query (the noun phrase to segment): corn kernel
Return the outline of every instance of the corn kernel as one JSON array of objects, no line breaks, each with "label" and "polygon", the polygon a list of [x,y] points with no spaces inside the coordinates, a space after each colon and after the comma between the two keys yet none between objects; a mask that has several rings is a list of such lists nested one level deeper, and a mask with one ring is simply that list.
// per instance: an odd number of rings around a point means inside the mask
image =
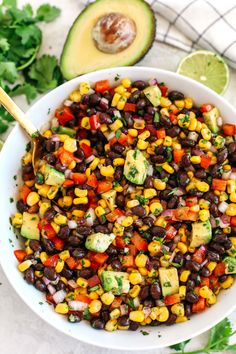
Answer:
[{"label": "corn kernel", "polygon": [[138,254],[135,258],[135,263],[137,267],[145,267],[146,264],[148,260],[148,257],[144,254]]},{"label": "corn kernel", "polygon": [[225,281],[221,283],[221,287],[224,289],[227,289],[232,286],[234,282],[234,278],[232,276],[228,276],[226,280]]},{"label": "corn kernel", "polygon": [[229,204],[227,209],[225,213],[227,214],[225,215],[232,216],[236,216],[236,204],[230,203],[232,204]]},{"label": "corn kernel", "polygon": [[138,272],[133,272],[129,274],[129,280],[132,285],[136,285],[141,283],[142,281],[142,277],[140,273]]},{"label": "corn kernel", "polygon": [[175,100],[174,102],[175,106],[179,108],[180,109],[184,108],[185,104],[184,100]]},{"label": "corn kernel", "polygon": [[150,253],[152,257],[153,256],[154,256],[160,253],[162,246],[161,248],[161,243],[158,241],[155,240],[153,241],[150,243],[149,242],[148,249]]},{"label": "corn kernel", "polygon": [[157,316],[157,320],[160,322],[166,322],[168,320],[169,316],[169,311],[167,307],[165,306],[159,308],[159,312]]},{"label": "corn kernel", "polygon": [[105,209],[100,206],[99,206],[95,208],[95,213],[97,217],[99,217],[105,214],[106,213]]},{"label": "corn kernel", "polygon": [[185,243],[181,242],[178,242],[177,246],[181,253],[184,254],[188,251],[188,249]]},{"label": "corn kernel", "polygon": [[207,221],[210,217],[210,215],[209,210],[200,210],[199,215],[199,219],[202,221]]},{"label": "corn kernel", "polygon": [[138,200],[134,199],[135,200],[131,200],[127,202],[126,206],[129,210],[130,209],[140,204]]},{"label": "corn kernel", "polygon": [[76,151],[77,149],[77,144],[76,139],[70,138],[72,137],[67,137],[65,141],[64,140],[64,144],[63,146],[65,150],[72,153]]},{"label": "corn kernel", "polygon": [[85,190],[77,188],[76,189],[75,187],[74,192],[77,197],[86,197],[88,193],[88,192],[85,188]]},{"label": "corn kernel", "polygon": [[11,220],[12,224],[13,227],[17,228],[21,228],[21,227],[23,220],[23,216],[22,214],[17,212],[12,218]]},{"label": "corn kernel", "polygon": [[181,113],[177,116],[178,120],[178,125],[183,128],[188,128],[190,124],[190,117],[187,115]]},{"label": "corn kernel", "polygon": [[114,123],[110,124],[110,128],[112,131],[116,131],[123,127],[123,124],[121,120],[120,119],[116,119]]},{"label": "corn kernel", "polygon": [[64,261],[70,257],[70,252],[67,250],[63,251],[59,254],[60,259],[62,259]]},{"label": "corn kernel", "polygon": [[69,308],[67,304],[65,303],[61,303],[57,304],[55,308],[55,312],[61,314],[67,314],[69,312]]},{"label": "corn kernel", "polygon": [[171,310],[172,313],[178,316],[184,316],[185,314],[184,305],[181,303],[176,304],[172,305]]},{"label": "corn kernel", "polygon": [[79,286],[83,288],[87,288],[88,286],[88,281],[85,279],[81,277],[79,277],[76,281],[76,282],[78,285]]},{"label": "corn kernel", "polygon": [[193,106],[193,101],[190,97],[186,97],[184,100],[186,110],[187,109],[191,109]]},{"label": "corn kernel", "polygon": [[172,103],[168,98],[162,96],[160,99],[160,106],[165,108],[170,106]]},{"label": "corn kernel", "polygon": [[22,160],[21,160],[23,165],[27,165],[31,163],[32,161],[32,156],[31,152],[27,152],[22,158]]},{"label": "corn kernel", "polygon": [[111,304],[114,300],[115,296],[111,293],[108,292],[101,295],[101,300],[104,304],[108,306],[111,305]]},{"label": "corn kernel", "polygon": [[32,261],[30,260],[26,260],[24,261],[18,265],[18,269],[20,272],[24,272],[28,269],[29,269],[32,264]]},{"label": "corn kernel", "polygon": [[189,270],[185,270],[181,273],[180,277],[180,281],[183,282],[187,282],[188,279],[191,273]]},{"label": "corn kernel", "polygon": [[67,217],[61,214],[57,213],[54,218],[55,219],[53,219],[56,224],[61,225],[65,225],[67,222]]},{"label": "corn kernel", "polygon": [[204,139],[208,141],[209,139],[210,141],[212,136],[211,132],[208,128],[204,128],[201,130],[201,134],[203,138]]},{"label": "corn kernel", "polygon": [[[53,200],[58,192],[59,188],[58,186],[50,186],[49,191],[48,189],[47,195],[48,199],[52,200],[52,198]],[[41,188],[39,192],[43,191],[42,190]]]},{"label": "corn kernel", "polygon": [[150,199],[154,198],[157,194],[156,190],[153,188],[147,188],[149,189],[144,189],[144,198]]},{"label": "corn kernel", "polygon": [[41,252],[40,255],[40,259],[42,263],[44,263],[48,257],[49,256],[45,253],[47,252]]},{"label": "corn kernel", "polygon": [[142,322],[144,321],[145,317],[143,312],[142,311],[138,311],[139,310],[135,311],[131,311],[129,314],[129,316],[130,320],[141,323]]},{"label": "corn kernel", "polygon": [[127,227],[131,226],[133,223],[133,218],[130,216],[126,217],[122,222],[122,226]]},{"label": "corn kernel", "polygon": [[140,286],[138,285],[133,286],[130,290],[129,293],[129,294],[132,298],[136,298],[139,294],[139,293],[141,290]]},{"label": "corn kernel", "polygon": [[137,137],[138,133],[139,132],[135,129],[128,129],[128,134],[133,137]]},{"label": "corn kernel", "polygon": [[163,208],[161,204],[162,203],[156,202],[152,203],[151,202],[150,209],[151,213],[155,215],[155,216],[160,214],[163,210]]},{"label": "corn kernel", "polygon": [[166,136],[164,139],[163,145],[168,147],[172,146],[172,138],[170,136]]},{"label": "corn kernel", "polygon": [[113,176],[115,171],[113,167],[110,165],[108,166],[104,166],[100,168],[100,172],[102,176],[108,177],[112,177]]},{"label": "corn kernel", "polygon": [[184,322],[188,321],[188,318],[185,316],[179,316],[177,317],[175,322],[178,323]]},{"label": "corn kernel", "polygon": [[58,274],[59,273],[63,270],[64,266],[64,261],[61,259],[59,259],[56,265],[55,270]]},{"label": "corn kernel", "polygon": [[81,95],[79,91],[77,90],[76,90],[72,92],[71,93],[69,97],[71,101],[76,102],[80,102],[81,98]]},{"label": "corn kernel", "polygon": [[88,204],[88,198],[86,197],[82,197],[80,198],[76,198],[73,200],[73,204],[77,205],[80,204]]},{"label": "corn kernel", "polygon": [[136,129],[144,129],[145,125],[145,121],[141,119],[136,119],[135,118],[133,127]]},{"label": "corn kernel", "polygon": [[175,173],[174,172],[174,169],[166,162],[162,164],[162,168],[167,172],[171,174]]},{"label": "corn kernel", "polygon": [[83,117],[81,121],[81,127],[85,129],[90,130],[91,126],[90,125],[90,121],[89,117]]},{"label": "corn kernel", "polygon": [[200,209],[203,209],[208,210],[210,207],[210,203],[209,201],[204,199],[200,199],[199,201],[199,205]]},{"label": "corn kernel", "polygon": [[215,262],[210,262],[207,264],[207,268],[210,270],[211,274],[217,265],[217,263]]},{"label": "corn kernel", "polygon": [[126,91],[125,87],[122,85],[117,86],[114,90],[116,92],[121,95],[123,95]]},{"label": "corn kernel", "polygon": [[108,321],[105,326],[105,330],[109,331],[110,332],[115,331],[117,328],[117,321],[116,319],[112,320],[112,319]]},{"label": "corn kernel", "polygon": [[205,150],[209,150],[211,147],[211,142],[204,139],[200,139],[198,145],[199,143],[199,147]]},{"label": "corn kernel", "polygon": [[199,164],[201,161],[201,157],[199,156],[192,156],[191,155],[190,160],[193,164]]},{"label": "corn kernel", "polygon": [[150,132],[147,130],[145,131],[138,136],[139,139],[144,140],[145,140],[150,137]]},{"label": "corn kernel", "polygon": [[92,314],[96,313],[100,311],[102,306],[102,302],[99,300],[92,300],[90,304],[89,305],[89,312]]},{"label": "corn kernel", "polygon": [[72,211],[72,215],[78,217],[83,217],[85,214],[86,213],[82,210],[80,210],[76,209]]},{"label": "corn kernel", "polygon": [[35,205],[39,202],[40,198],[38,194],[39,193],[34,192],[30,192],[27,197],[26,201],[27,205],[31,206]]},{"label": "corn kernel", "polygon": [[186,286],[183,286],[183,285],[179,287],[179,295],[181,300],[185,298],[186,294]]},{"label": "corn kernel", "polygon": [[131,80],[129,78],[125,78],[121,81],[122,85],[126,88],[129,88],[131,85]]},{"label": "corn kernel", "polygon": [[80,94],[83,95],[88,93],[90,89],[90,84],[87,82],[82,82],[81,84],[80,82],[79,88]]},{"label": "corn kernel", "polygon": [[113,228],[113,233],[117,236],[123,236],[124,232],[124,227],[118,223],[116,221],[115,224]]},{"label": "corn kernel", "polygon": [[116,166],[120,166],[124,165],[125,161],[123,158],[115,158],[113,161],[113,165]]},{"label": "corn kernel", "polygon": [[140,150],[146,150],[148,148],[149,144],[149,143],[150,142],[139,139],[137,143],[137,148]]},{"label": "corn kernel", "polygon": [[197,125],[195,130],[200,133],[200,132],[202,128],[202,123],[199,121],[197,121]]},{"label": "corn kernel", "polygon": [[50,186],[45,184],[44,185],[43,184],[39,190],[38,189],[38,194],[43,197],[46,198],[50,188]]},{"label": "corn kernel", "polygon": [[89,259],[84,258],[81,260],[81,264],[82,264],[84,268],[89,268],[91,265],[91,263]]},{"label": "corn kernel", "polygon": [[49,138],[52,136],[52,131],[48,129],[49,130],[46,130],[43,134],[44,137],[48,139]]},{"label": "corn kernel", "polygon": [[158,190],[165,190],[166,186],[166,182],[164,182],[160,179],[154,179],[153,184],[154,182],[154,187]]},{"label": "corn kernel", "polygon": [[210,188],[208,184],[208,183],[200,181],[197,181],[196,183],[196,187],[199,191],[204,192],[205,192],[209,191],[209,187]]},{"label": "corn kernel", "polygon": [[110,317],[113,321],[114,320],[119,318],[121,313],[119,309],[117,308],[116,308],[110,312]]},{"label": "corn kernel", "polygon": [[99,295],[94,291],[90,292],[89,295],[90,299],[95,300],[99,299]]}]

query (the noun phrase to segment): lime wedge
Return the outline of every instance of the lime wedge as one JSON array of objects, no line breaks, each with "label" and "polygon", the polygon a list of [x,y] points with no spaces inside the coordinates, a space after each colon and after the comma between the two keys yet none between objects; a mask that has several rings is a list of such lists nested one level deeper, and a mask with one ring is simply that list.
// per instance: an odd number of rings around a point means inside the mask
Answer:
[{"label": "lime wedge", "polygon": [[4,142],[0,139],[0,152],[3,146]]},{"label": "lime wedge", "polygon": [[178,67],[177,72],[182,75],[189,77],[207,86],[218,93],[223,94],[228,85],[229,81],[229,70],[227,65],[223,59],[218,55],[212,52],[204,50],[200,50],[194,52],[183,58]]}]

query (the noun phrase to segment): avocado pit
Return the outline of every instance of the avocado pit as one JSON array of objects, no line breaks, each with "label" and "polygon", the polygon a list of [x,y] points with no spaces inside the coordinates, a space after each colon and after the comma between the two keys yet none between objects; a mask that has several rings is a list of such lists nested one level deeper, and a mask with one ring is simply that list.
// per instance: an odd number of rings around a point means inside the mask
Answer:
[{"label": "avocado pit", "polygon": [[122,51],[130,46],[134,40],[136,36],[136,26],[134,21],[130,18],[122,14],[118,13],[110,13],[100,17],[93,28],[92,33],[92,37],[97,49],[105,53],[114,54],[118,53]]}]

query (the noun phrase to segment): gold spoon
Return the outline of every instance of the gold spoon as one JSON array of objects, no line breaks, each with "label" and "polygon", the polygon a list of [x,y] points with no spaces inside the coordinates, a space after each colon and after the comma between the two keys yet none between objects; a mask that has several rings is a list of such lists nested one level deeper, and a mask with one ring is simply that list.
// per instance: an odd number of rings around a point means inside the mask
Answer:
[{"label": "gold spoon", "polygon": [[0,87],[0,104],[2,104],[9,113],[21,126],[29,136],[31,139],[32,162],[32,163],[34,171],[34,174],[36,174],[39,160],[42,155],[42,143],[45,139],[39,132],[32,122],[29,119],[26,115],[15,103],[5,91]]}]

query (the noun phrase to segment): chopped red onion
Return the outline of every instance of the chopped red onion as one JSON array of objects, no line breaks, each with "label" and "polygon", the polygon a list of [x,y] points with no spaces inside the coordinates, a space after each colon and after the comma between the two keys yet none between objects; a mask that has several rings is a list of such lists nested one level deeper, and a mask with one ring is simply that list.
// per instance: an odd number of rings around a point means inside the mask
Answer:
[{"label": "chopped red onion", "polygon": [[156,300],[156,305],[160,307],[166,306],[163,300]]},{"label": "chopped red onion", "polygon": [[217,152],[217,149],[212,145],[209,150],[214,153]]},{"label": "chopped red onion", "polygon": [[[228,216],[224,215],[222,215],[222,216],[215,219],[216,221],[216,225],[220,227],[220,228],[224,228],[229,226],[230,225],[230,218]],[[229,219],[227,219],[228,217]]]},{"label": "chopped red onion", "polygon": [[176,251],[172,251],[174,252],[172,253],[168,262],[171,263],[173,260],[176,254]]},{"label": "chopped red onion", "polygon": [[70,220],[69,219],[68,224],[69,229],[76,229],[77,227],[77,222],[74,220]]},{"label": "chopped red onion", "polygon": [[224,124],[223,123],[222,117],[218,117],[217,121],[217,125],[220,127]]},{"label": "chopped red onion", "polygon": [[53,299],[56,304],[63,302],[63,301],[65,298],[67,294],[68,293],[64,290],[61,290],[57,291],[57,292],[53,294]]},{"label": "chopped red onion", "polygon": [[236,180],[236,173],[235,172],[231,172],[230,177],[231,180]]},{"label": "chopped red onion", "polygon": [[179,196],[179,197],[185,194],[185,192],[183,188],[179,187],[178,187],[174,194],[175,196]]},{"label": "chopped red onion", "polygon": [[67,283],[68,285],[69,286],[74,289],[75,289],[79,286],[78,285],[74,280],[70,279],[70,281],[69,279]]},{"label": "chopped red onion", "polygon": [[201,267],[203,267],[207,262],[208,264],[208,259],[206,259],[201,263]]},{"label": "chopped red onion", "polygon": [[210,221],[212,228],[216,228],[217,226],[216,227],[216,222],[213,216],[211,216],[210,219]]},{"label": "chopped red onion", "polygon": [[218,209],[221,213],[225,213],[229,205],[229,204],[224,201],[222,202],[218,205]]},{"label": "chopped red onion", "polygon": [[54,295],[56,292],[56,290],[54,286],[50,284],[49,285],[48,283],[47,288],[51,295]]},{"label": "chopped red onion", "polygon": [[126,216],[124,215],[120,216],[116,219],[116,223],[117,222],[120,224],[122,224],[123,220],[127,219],[126,218]]},{"label": "chopped red onion", "polygon": [[69,301],[68,302],[69,308],[74,311],[84,311],[88,306],[88,304],[84,302],[80,301],[71,300]]},{"label": "chopped red onion", "polygon": [[153,172],[154,170],[152,165],[149,165],[147,172],[147,176],[152,176],[153,174]]},{"label": "chopped red onion", "polygon": [[155,221],[156,220],[156,216],[153,214],[151,214],[147,215],[150,217]]},{"label": "chopped red onion", "polygon": [[150,86],[154,86],[158,84],[157,80],[154,78],[153,78],[149,80],[148,83]]},{"label": "chopped red onion", "polygon": [[128,306],[126,304],[122,304],[121,306],[120,304],[120,308],[121,316],[128,314]]},{"label": "chopped red onion", "polygon": [[50,138],[51,141],[56,142],[60,142],[60,139],[58,135],[57,134],[53,134]]},{"label": "chopped red onion", "polygon": [[43,275],[42,279],[46,286],[49,284],[50,284],[50,280],[44,276]]},{"label": "chopped red onion", "polygon": [[64,173],[66,179],[70,179],[71,177],[72,171],[70,169],[66,169]]},{"label": "chopped red onion", "polygon": [[90,95],[96,92],[95,91],[95,90],[91,89],[93,88],[90,88],[87,94]]},{"label": "chopped red onion", "polygon": [[92,155],[90,156],[86,159],[85,160],[86,165],[87,164],[91,162],[96,158],[94,157],[96,156]]},{"label": "chopped red onion", "polygon": [[140,305],[140,301],[138,297],[136,297],[135,299],[134,297],[133,304],[134,302],[134,307],[138,307]]},{"label": "chopped red onion", "polygon": [[107,110],[109,107],[109,101],[105,98],[104,97],[102,98],[101,99],[99,103],[99,107],[104,110]]},{"label": "chopped red onion", "polygon": [[126,190],[126,193],[133,193],[135,191],[135,187],[131,185],[130,184]]},{"label": "chopped red onion", "polygon": [[94,210],[93,208],[89,208],[86,213],[85,216],[87,226],[93,226],[94,221],[96,217],[95,214]]},{"label": "chopped red onion", "polygon": [[173,240],[176,245],[180,240],[181,236],[180,238],[180,235],[176,234],[178,235],[174,236]]},{"label": "chopped red onion", "polygon": [[227,180],[230,178],[231,173],[230,169],[229,171],[223,173],[222,175],[222,179]]},{"label": "chopped red onion", "polygon": [[145,319],[150,315],[152,311],[150,307],[143,307],[143,310],[142,310],[144,314],[145,318]]},{"label": "chopped red onion", "polygon": [[161,213],[161,217],[162,216],[167,219],[171,219],[173,216],[173,210],[171,209],[167,209],[165,210]]},{"label": "chopped red onion", "polygon": [[63,105],[68,107],[72,105],[73,101],[69,100],[65,100],[63,104],[65,104]]},{"label": "chopped red onion", "polygon": [[121,118],[121,114],[119,110],[114,110],[113,113],[114,116],[118,118]]},{"label": "chopped red onion", "polygon": [[59,126],[59,122],[57,118],[55,116],[53,119],[52,117],[51,124],[51,128],[57,128]]},{"label": "chopped red onion", "polygon": [[179,169],[179,165],[177,163],[173,162],[171,163],[173,168],[174,168],[174,169],[176,173]]},{"label": "chopped red onion", "polygon": [[186,260],[191,260],[191,256],[189,255],[187,255],[186,258]]},{"label": "chopped red onion", "polygon": [[115,132],[112,131],[109,135],[108,133],[107,139],[108,141],[112,140],[115,136]]},{"label": "chopped red onion", "polygon": [[59,213],[63,213],[61,209],[56,205],[53,205],[54,210],[58,212]]},{"label": "chopped red onion", "polygon": [[167,250],[167,253],[170,249],[168,246],[164,245],[162,245],[161,247],[162,253],[163,251],[166,252]]},{"label": "chopped red onion", "polygon": [[195,141],[197,141],[199,136],[199,134],[193,131],[191,131],[190,133],[189,131],[188,138],[189,139]]},{"label": "chopped red onion", "polygon": [[178,203],[178,207],[182,207],[186,206],[186,200],[181,197],[180,196]]}]

